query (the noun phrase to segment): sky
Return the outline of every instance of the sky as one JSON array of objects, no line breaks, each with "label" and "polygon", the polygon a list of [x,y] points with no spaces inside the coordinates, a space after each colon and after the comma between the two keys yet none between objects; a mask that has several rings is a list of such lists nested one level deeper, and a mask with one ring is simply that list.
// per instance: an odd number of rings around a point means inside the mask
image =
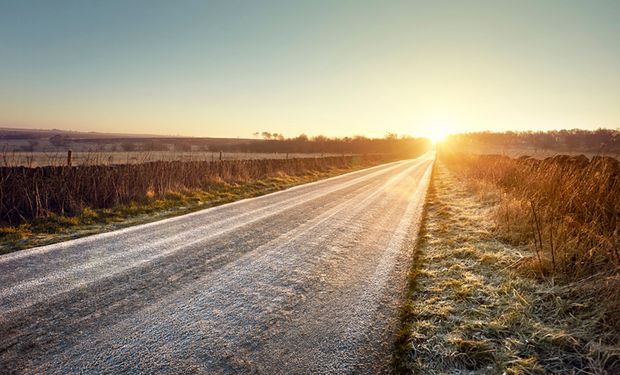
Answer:
[{"label": "sky", "polygon": [[424,136],[439,132],[523,130],[620,128],[620,1],[523,0],[507,1],[394,1],[334,0],[282,1],[86,0],[64,1],[0,0],[0,126],[88,131],[224,137],[252,137],[253,132],[271,131],[294,137],[299,134],[338,136],[361,134],[381,138],[386,132]]}]

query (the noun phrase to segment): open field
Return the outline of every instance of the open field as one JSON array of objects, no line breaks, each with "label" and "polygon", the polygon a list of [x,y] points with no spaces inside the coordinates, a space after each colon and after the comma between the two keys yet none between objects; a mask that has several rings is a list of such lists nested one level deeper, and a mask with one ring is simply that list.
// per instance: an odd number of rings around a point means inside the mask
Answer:
[{"label": "open field", "polygon": [[542,159],[559,155],[568,155],[573,156],[584,155],[588,157],[603,156],[620,157],[620,129],[601,129],[594,130],[582,130],[578,129],[545,131],[474,132],[450,135],[446,140],[445,145],[464,153],[475,154],[494,154],[514,157],[527,156],[538,159]]},{"label": "open field", "polygon": [[0,128],[0,165],[9,166],[25,166],[32,167],[53,165],[58,166],[68,164],[68,151],[72,152],[72,165],[94,165],[133,164],[152,161],[210,161],[219,160],[220,156],[224,160],[270,159],[375,154],[398,154],[413,157],[418,150],[429,150],[431,145],[429,139],[397,135],[388,133],[384,138],[369,138],[360,136],[337,138],[330,138],[319,135],[310,138],[304,134],[291,138],[285,138],[280,134],[266,133],[269,138],[261,139],[157,136],[122,134],[106,134],[62,131],[58,130],[33,130]]},{"label": "open field", "polygon": [[457,147],[460,152],[473,154],[486,155],[500,155],[515,158],[526,156],[533,158],[542,160],[543,159],[560,155],[576,156],[583,155],[589,158],[600,156],[606,156],[620,159],[620,151],[616,150],[609,151],[605,150],[558,150],[534,147],[532,146],[511,146],[489,145],[474,145],[466,146],[460,145]]},{"label": "open field", "polygon": [[[436,374],[451,373],[484,374],[616,374],[620,372],[620,334],[617,291],[620,284],[617,269],[599,268],[589,277],[574,277],[580,273],[540,277],[534,246],[526,242],[520,245],[508,243],[502,238],[506,228],[497,224],[498,216],[503,217],[505,192],[489,183],[483,186],[456,165],[448,165],[445,160],[436,163],[419,240],[415,249],[408,294],[402,314],[402,327],[397,342],[394,362],[396,373]],[[478,164],[486,169],[490,166]]]},{"label": "open field", "polygon": [[0,256],[0,373],[60,373],[75,372],[132,373],[142,372],[173,373],[384,373],[388,371],[392,340],[398,323],[399,303],[411,258],[410,244],[415,242],[434,157],[430,153],[419,158],[387,164],[306,185],[157,222],[43,247]]},{"label": "open field", "polygon": [[620,0],[215,1],[0,0],[0,375],[391,375],[620,375]]},{"label": "open field", "polygon": [[[71,165],[76,166],[101,165],[135,164],[159,161],[181,161],[185,162],[198,161],[241,160],[248,160],[310,158],[338,156],[343,156],[343,154],[327,153],[260,153],[240,152],[198,151],[141,151],[93,152],[71,152]],[[48,152],[7,152],[0,155],[0,166],[21,166],[28,167],[65,166],[68,162],[68,155],[66,151],[52,151]],[[344,154],[344,156],[351,156],[351,154]]]},{"label": "open field", "polygon": [[0,128],[0,166],[23,166],[28,167],[63,166],[68,164],[68,150],[71,150],[71,162],[72,166],[89,165],[104,165],[133,164],[157,161],[207,161],[232,160],[276,159],[319,157],[351,155],[351,152],[240,152],[229,149],[234,146],[265,142],[257,139],[172,137],[139,135],[74,132],[55,130],[33,130]]}]

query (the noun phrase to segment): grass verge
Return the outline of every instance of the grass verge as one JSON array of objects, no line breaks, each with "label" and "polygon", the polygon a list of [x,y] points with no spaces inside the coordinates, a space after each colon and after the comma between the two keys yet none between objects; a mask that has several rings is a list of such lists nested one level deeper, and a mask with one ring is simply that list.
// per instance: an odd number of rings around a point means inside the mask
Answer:
[{"label": "grass verge", "polygon": [[288,175],[283,173],[263,179],[240,182],[220,182],[207,189],[187,189],[169,193],[160,198],[148,197],[144,202],[121,205],[108,209],[98,209],[84,208],[79,215],[69,216],[52,214],[17,226],[0,227],[0,255],[22,249],[54,243],[140,224],[180,215],[246,198],[255,197],[299,185],[347,173],[381,164],[381,162],[361,160],[344,168],[331,168],[321,171],[312,170],[296,175]]},{"label": "grass verge", "polygon": [[583,292],[583,283],[556,285],[552,279],[538,279],[524,275],[519,266],[531,259],[531,251],[525,246],[509,245],[498,240],[494,232],[494,203],[469,191],[466,184],[439,162],[436,166],[427,199],[425,214],[410,276],[408,295],[402,311],[402,327],[397,338],[393,364],[396,373],[438,374],[449,373],[494,374],[620,374],[620,335],[615,322],[609,320],[609,311],[602,307],[595,291]]}]

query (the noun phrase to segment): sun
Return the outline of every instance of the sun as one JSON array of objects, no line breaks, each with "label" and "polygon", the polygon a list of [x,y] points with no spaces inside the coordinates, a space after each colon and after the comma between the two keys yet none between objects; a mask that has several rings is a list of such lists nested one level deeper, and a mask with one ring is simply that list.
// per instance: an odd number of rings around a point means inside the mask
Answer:
[{"label": "sun", "polygon": [[433,144],[439,143],[445,140],[453,131],[454,127],[451,122],[443,121],[432,121],[427,124],[422,132],[422,136],[430,139]]},{"label": "sun", "polygon": [[441,142],[450,134],[446,131],[439,130],[437,131],[433,131],[428,133],[427,138],[431,139],[432,144],[436,145],[436,144]]}]

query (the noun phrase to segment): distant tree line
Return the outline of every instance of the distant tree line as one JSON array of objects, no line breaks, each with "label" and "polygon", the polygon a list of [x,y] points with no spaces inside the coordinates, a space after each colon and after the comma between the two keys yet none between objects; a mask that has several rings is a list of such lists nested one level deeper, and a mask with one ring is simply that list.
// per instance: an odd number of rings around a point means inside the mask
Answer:
[{"label": "distant tree line", "polygon": [[602,129],[592,130],[570,129],[572,130],[530,131],[517,132],[513,131],[501,132],[476,132],[451,135],[448,139],[452,144],[477,145],[508,146],[523,146],[536,149],[552,150],[557,151],[588,151],[592,152],[601,151],[620,151],[620,129]]},{"label": "distant tree line", "polygon": [[395,134],[389,134],[382,138],[369,138],[362,136],[332,138],[321,135],[310,137],[304,134],[291,138],[285,138],[280,134],[274,133],[268,136],[269,132],[262,132],[263,141],[258,142],[242,142],[220,146],[220,150],[230,152],[281,153],[323,153],[346,154],[393,154],[408,155],[419,154],[420,150],[430,149],[430,141],[425,138],[416,138],[405,136],[400,137]]},{"label": "distant tree line", "polygon": [[268,140],[272,140],[270,139],[277,140],[284,140],[285,138],[283,134],[279,133],[272,133],[265,131],[261,132],[257,132],[253,133],[253,134],[255,138],[259,138],[261,135],[263,139]]},{"label": "distant tree line", "polygon": [[310,137],[304,134],[287,139],[283,134],[265,131],[261,132],[254,132],[252,139],[234,138],[179,137],[122,136],[106,137],[72,137],[71,134],[46,132],[26,132],[18,139],[20,132],[4,131],[0,130],[0,140],[4,139],[8,142],[3,146],[5,151],[52,151],[56,152],[70,150],[77,152],[91,151],[96,152],[153,152],[158,151],[191,152],[220,152],[290,153],[361,154],[380,154],[419,155],[420,151],[430,149],[430,140],[423,138],[415,138],[388,133],[384,138],[369,138],[362,136],[332,138],[321,135]]}]

